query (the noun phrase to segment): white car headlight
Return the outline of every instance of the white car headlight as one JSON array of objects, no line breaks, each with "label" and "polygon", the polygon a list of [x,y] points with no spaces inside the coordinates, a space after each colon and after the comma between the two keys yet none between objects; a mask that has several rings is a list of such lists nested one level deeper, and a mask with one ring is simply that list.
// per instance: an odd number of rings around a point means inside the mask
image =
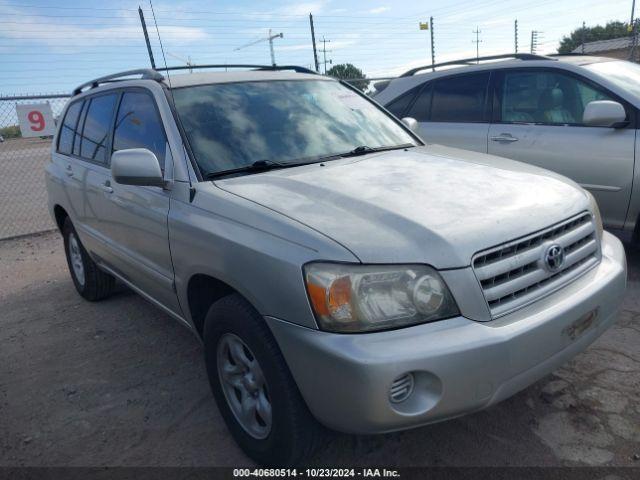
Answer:
[{"label": "white car headlight", "polygon": [[310,301],[320,327],[324,330],[336,332],[363,332],[395,328],[438,320],[458,315],[459,311],[449,290],[440,276],[433,268],[422,265],[366,265],[323,263],[311,263],[304,266],[305,281]]},{"label": "white car headlight", "polygon": [[591,193],[587,191],[587,194],[589,198],[590,204],[590,209],[593,216],[596,228],[597,235],[600,242],[602,240],[603,232],[603,223],[600,211],[597,202],[595,198]]}]

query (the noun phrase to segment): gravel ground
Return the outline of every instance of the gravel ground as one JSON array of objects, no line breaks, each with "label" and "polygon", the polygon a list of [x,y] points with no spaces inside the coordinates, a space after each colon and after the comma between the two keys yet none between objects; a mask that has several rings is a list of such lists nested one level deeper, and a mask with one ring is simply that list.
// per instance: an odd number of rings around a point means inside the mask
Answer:
[{"label": "gravel ground", "polygon": [[[209,390],[199,342],[189,331],[125,288],[108,300],[91,305],[76,294],[67,271],[60,235],[49,233],[0,243],[0,466],[247,466],[252,464],[235,445],[222,421]],[[592,465],[640,466],[640,251],[628,249],[630,272],[628,292],[616,325],[581,355],[551,375],[508,400],[485,411],[443,423],[401,433],[367,437],[336,435],[312,462],[321,465],[450,466],[537,466]]]}]

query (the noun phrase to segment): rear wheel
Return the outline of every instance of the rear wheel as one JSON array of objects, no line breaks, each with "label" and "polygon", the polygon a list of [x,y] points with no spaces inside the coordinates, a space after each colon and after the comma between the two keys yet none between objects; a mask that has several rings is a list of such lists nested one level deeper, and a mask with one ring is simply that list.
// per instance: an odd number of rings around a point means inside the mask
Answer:
[{"label": "rear wheel", "polygon": [[69,269],[75,288],[82,297],[90,301],[97,301],[107,297],[112,293],[115,285],[115,279],[110,275],[100,270],[97,265],[90,257],[82,245],[75,229],[70,219],[67,216],[62,230],[67,261]]},{"label": "rear wheel", "polygon": [[283,466],[298,465],[311,455],[320,436],[321,428],[309,412],[290,373],[273,335],[258,312],[239,295],[233,294],[222,299],[211,306],[205,321],[204,336],[206,368],[213,393],[226,424],[236,441],[248,456],[260,464],[272,466]]}]

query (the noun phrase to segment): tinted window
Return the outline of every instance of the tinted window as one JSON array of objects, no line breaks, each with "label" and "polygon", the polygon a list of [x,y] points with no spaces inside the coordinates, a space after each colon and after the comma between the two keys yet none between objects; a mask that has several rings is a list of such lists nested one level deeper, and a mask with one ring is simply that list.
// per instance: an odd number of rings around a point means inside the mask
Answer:
[{"label": "tinted window", "polygon": [[114,112],[117,94],[109,94],[95,97],[91,99],[84,123],[80,153],[81,157],[102,163],[106,163],[106,148],[110,127]]},{"label": "tinted window", "polygon": [[386,105],[387,110],[388,110],[394,115],[399,118],[402,118],[413,100],[418,89],[414,89],[402,95],[398,98]]},{"label": "tinted window", "polygon": [[416,101],[411,108],[407,116],[411,117],[415,119],[420,122],[424,122],[428,121],[429,117],[429,113],[431,106],[432,91],[432,87],[428,85],[421,91]]},{"label": "tinted window", "polygon": [[85,101],[79,117],[77,130],[74,141],[73,146],[73,154],[80,157],[80,148],[82,137],[82,130],[84,123],[89,103],[88,101]]},{"label": "tinted window", "polygon": [[71,104],[68,108],[61,126],[58,143],[58,152],[65,154],[71,154],[72,150],[73,142],[78,123],[79,115],[84,101],[78,101]]},{"label": "tinted window", "polygon": [[480,73],[443,78],[435,82],[434,87],[430,121],[435,122],[485,122],[485,104],[490,73]]},{"label": "tinted window", "polygon": [[145,148],[153,152],[159,160],[161,166],[164,167],[166,145],[167,141],[153,98],[148,94],[140,92],[127,92],[123,95],[118,112],[114,132],[113,147],[114,151],[133,148]]},{"label": "tinted window", "polygon": [[501,118],[503,122],[512,123],[533,123],[562,125],[567,124],[582,125],[582,118],[585,106],[591,101],[598,100],[613,100],[606,93],[601,91],[573,76],[558,72],[539,70],[505,72],[499,93],[501,101]]},{"label": "tinted window", "polygon": [[334,81],[322,80],[223,83],[180,88],[173,91],[176,108],[197,162],[205,174],[246,166],[261,160],[281,162],[310,162],[326,156],[349,152],[359,146],[380,147],[418,143],[399,124],[364,97]]}]

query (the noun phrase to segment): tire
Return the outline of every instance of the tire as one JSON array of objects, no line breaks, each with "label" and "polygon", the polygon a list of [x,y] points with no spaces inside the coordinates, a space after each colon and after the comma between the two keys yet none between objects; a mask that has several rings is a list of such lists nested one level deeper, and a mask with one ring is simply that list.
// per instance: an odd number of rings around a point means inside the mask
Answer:
[{"label": "tire", "polygon": [[97,265],[90,257],[85,249],[82,245],[75,229],[69,217],[65,219],[62,231],[65,251],[68,266],[75,288],[82,297],[90,301],[98,301],[107,297],[113,292],[115,284],[115,278],[99,269]]},{"label": "tire", "polygon": [[[292,377],[273,335],[258,312],[238,294],[232,294],[221,299],[213,304],[207,313],[204,330],[205,361],[209,380],[216,402],[228,428],[236,441],[246,454],[258,464],[279,467],[300,465],[311,455],[319,441],[322,429],[308,409]],[[264,379],[264,383],[256,381],[258,391],[253,393],[257,407],[252,420],[242,420],[247,426],[241,423],[242,414],[234,413],[233,404],[241,403],[240,399],[249,398],[241,378],[243,374],[235,372],[233,365],[247,367],[230,354],[237,345],[236,339],[247,348],[242,350],[245,360],[256,361]],[[260,421],[266,409],[258,407],[267,399],[271,414],[270,426],[267,418]],[[233,372],[231,382],[223,380],[219,366]],[[251,375],[252,367],[244,375]],[[250,377],[258,380],[260,374]]]}]

